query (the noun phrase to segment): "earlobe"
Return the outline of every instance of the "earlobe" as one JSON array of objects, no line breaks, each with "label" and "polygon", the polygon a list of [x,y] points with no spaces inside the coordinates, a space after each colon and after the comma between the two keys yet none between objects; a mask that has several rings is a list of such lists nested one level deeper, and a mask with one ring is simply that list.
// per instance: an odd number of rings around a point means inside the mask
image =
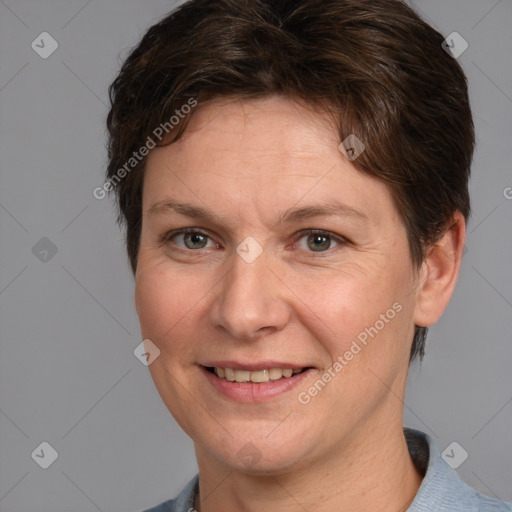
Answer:
[{"label": "earlobe", "polygon": [[429,249],[421,270],[421,279],[417,294],[415,316],[415,325],[428,327],[438,321],[447,306],[452,295],[457,281],[463,254],[466,235],[466,226],[464,216],[458,211],[453,218],[452,223],[439,241]]}]

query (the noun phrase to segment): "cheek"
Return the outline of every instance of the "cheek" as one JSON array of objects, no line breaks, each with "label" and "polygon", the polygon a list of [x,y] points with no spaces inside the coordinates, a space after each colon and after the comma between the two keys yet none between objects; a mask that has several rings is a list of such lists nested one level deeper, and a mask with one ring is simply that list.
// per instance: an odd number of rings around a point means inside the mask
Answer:
[{"label": "cheek", "polygon": [[[348,269],[338,271],[319,273],[310,277],[298,274],[294,276],[288,275],[287,284],[294,292],[297,297],[296,304],[296,309],[302,311],[301,320],[309,325],[313,333],[319,329],[325,332],[325,336],[318,336],[321,341],[327,340],[331,347],[337,351],[345,351],[345,345],[366,328],[372,326],[380,319],[380,315],[386,313],[400,297],[400,292],[394,284],[393,279],[388,280]],[[396,311],[391,310],[390,317]]]},{"label": "cheek", "polygon": [[135,297],[142,337],[151,340],[160,350],[160,355],[149,367],[152,378],[163,401],[176,420],[186,432],[191,432],[190,408],[194,405],[190,402],[190,394],[184,390],[188,388],[187,381],[187,373],[190,362],[194,360],[194,346],[188,342],[196,324],[193,318],[194,306],[198,300],[186,291],[190,288],[190,281],[185,279],[176,279],[176,273],[162,272],[160,265],[152,265],[142,259],[139,263],[135,283]]},{"label": "cheek", "polygon": [[148,338],[159,347],[162,356],[156,364],[151,365],[150,369],[155,379],[158,371],[171,368],[176,375],[186,378],[186,371],[194,365],[201,350],[201,344],[197,341],[207,339],[211,336],[211,325],[208,321],[208,313],[211,308],[212,293],[219,279],[217,274],[192,268],[186,269],[181,266],[177,267],[167,260],[158,256],[153,258],[148,254],[142,256],[135,280],[135,295],[141,332],[144,339]]},{"label": "cheek", "polygon": [[187,314],[193,311],[194,298],[190,292],[191,283],[183,279],[177,279],[175,273],[165,272],[157,266],[150,266],[141,261],[137,273],[135,283],[135,300],[140,324],[143,337],[151,339],[158,345],[173,336],[173,332],[179,330],[182,324],[187,322]]},{"label": "cheek", "polygon": [[[407,301],[407,294],[394,285],[393,280],[369,281],[346,278],[332,281],[328,292],[321,293],[313,286],[304,287],[304,296],[309,298],[307,304],[316,315],[309,314],[308,329],[321,344],[325,352],[325,367],[318,379],[326,379],[328,383],[325,387],[314,382],[312,387],[300,390],[315,400],[313,407],[319,415],[325,414],[325,403],[337,404],[343,407],[329,409],[330,422],[334,424],[346,424],[349,418],[356,421],[367,416],[369,412],[377,410],[386,399],[390,388],[398,394],[404,372],[408,367],[413,309]],[[306,324],[307,307],[303,307],[302,323]]]},{"label": "cheek", "polygon": [[336,376],[328,394],[332,393],[331,399],[336,401],[342,396],[356,408],[367,402],[369,396],[379,397],[386,389],[380,380],[390,383],[407,367],[413,326],[412,316],[414,309],[411,301],[413,297],[407,287],[409,276],[404,273],[407,267],[390,264],[384,269],[376,267],[366,271],[347,267],[342,271],[331,272],[306,278],[300,275],[290,276],[289,285],[302,300],[296,300],[297,311],[301,311],[299,320],[319,343],[315,346],[324,350],[324,363],[330,374]]}]

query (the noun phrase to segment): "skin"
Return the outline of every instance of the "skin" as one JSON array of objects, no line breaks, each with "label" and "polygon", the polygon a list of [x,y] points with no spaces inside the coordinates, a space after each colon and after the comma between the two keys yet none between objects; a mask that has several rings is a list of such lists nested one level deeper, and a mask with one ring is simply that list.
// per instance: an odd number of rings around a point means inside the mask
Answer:
[{"label": "skin", "polygon": [[[200,474],[200,498],[195,507],[202,512],[237,510],[393,511],[407,510],[423,479],[413,466],[402,431],[403,403],[414,325],[429,326],[437,321],[451,297],[459,270],[465,233],[465,221],[459,213],[439,244],[431,248],[421,268],[412,266],[405,229],[385,184],[361,172],[338,150],[339,136],[328,115],[302,107],[288,99],[273,97],[256,100],[215,101],[197,108],[182,140],[154,150],[148,156],[143,195],[143,221],[136,281],[135,301],[143,337],[151,340],[162,352],[149,368],[158,391],[172,415],[194,442]],[[295,388],[263,403],[239,403],[220,394],[206,379],[199,366],[201,362],[230,359],[241,361],[278,360],[316,368]],[[397,302],[402,308],[306,406],[298,401],[298,393],[308,390],[365,329],[371,326]],[[278,216],[289,208],[324,204],[339,201],[365,214],[366,220],[347,214],[308,218],[279,225]],[[154,205],[170,199],[212,210],[215,220],[191,218]],[[249,264],[235,250],[248,235],[258,241],[263,253]],[[208,237],[199,240],[171,233],[182,228],[195,228]],[[243,461],[238,454],[249,442],[255,455],[253,462]],[[325,241],[302,233],[309,228],[327,232]]]}]

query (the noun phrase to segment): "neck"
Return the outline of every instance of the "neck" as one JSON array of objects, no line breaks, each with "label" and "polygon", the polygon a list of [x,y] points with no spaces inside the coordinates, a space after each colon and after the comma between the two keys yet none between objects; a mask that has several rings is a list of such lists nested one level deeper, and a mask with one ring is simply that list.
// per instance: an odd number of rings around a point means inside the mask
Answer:
[{"label": "neck", "polygon": [[292,471],[261,475],[242,473],[220,465],[196,446],[200,479],[200,498],[195,508],[200,512],[214,512],[220,510],[237,510],[241,512],[259,512],[266,509],[282,512],[295,511],[301,508],[318,512],[331,512],[336,509],[348,512],[361,512],[371,510],[382,512],[406,511],[417,492],[423,477],[416,469],[410,456],[401,423],[383,431],[366,432],[364,428],[358,430],[357,437],[349,440],[313,461],[309,461],[300,468]]}]

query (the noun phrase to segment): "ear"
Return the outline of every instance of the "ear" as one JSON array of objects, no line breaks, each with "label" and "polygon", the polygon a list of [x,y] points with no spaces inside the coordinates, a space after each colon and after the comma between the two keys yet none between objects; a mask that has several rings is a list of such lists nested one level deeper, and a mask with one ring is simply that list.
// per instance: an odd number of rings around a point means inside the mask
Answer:
[{"label": "ear", "polygon": [[466,236],[466,225],[464,216],[458,211],[454,216],[451,224],[441,239],[429,249],[425,260],[420,271],[420,276],[414,319],[416,326],[428,327],[437,322],[446,308],[454,290],[457,280],[464,250],[464,244]]}]

